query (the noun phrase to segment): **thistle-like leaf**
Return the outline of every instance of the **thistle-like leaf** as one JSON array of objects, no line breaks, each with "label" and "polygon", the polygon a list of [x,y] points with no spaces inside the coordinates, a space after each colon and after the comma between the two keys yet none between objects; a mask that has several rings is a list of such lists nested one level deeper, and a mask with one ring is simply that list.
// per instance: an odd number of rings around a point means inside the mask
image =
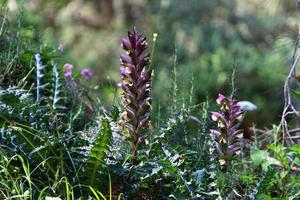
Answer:
[{"label": "thistle-like leaf", "polygon": [[54,64],[53,67],[53,71],[54,79],[53,88],[52,105],[52,109],[55,110],[59,109],[62,110],[66,109],[65,106],[60,105],[59,103],[63,100],[65,99],[62,95],[62,85],[60,81],[60,79],[59,72],[57,68],[57,64]]},{"label": "thistle-like leaf", "polygon": [[36,101],[38,102],[42,100],[41,92],[48,84],[49,83],[43,84],[42,82],[42,78],[45,76],[44,71],[45,67],[42,63],[41,55],[38,52],[36,55],[35,53],[36,69]]}]

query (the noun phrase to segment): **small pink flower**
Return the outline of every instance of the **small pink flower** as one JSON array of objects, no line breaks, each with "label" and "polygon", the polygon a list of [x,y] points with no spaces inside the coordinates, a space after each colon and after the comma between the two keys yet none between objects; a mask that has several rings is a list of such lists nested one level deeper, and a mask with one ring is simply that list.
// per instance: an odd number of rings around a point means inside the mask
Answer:
[{"label": "small pink flower", "polygon": [[86,77],[84,78],[88,79],[92,78],[93,74],[93,73],[90,69],[86,68],[84,68],[81,72],[81,74],[80,72],[81,76]]},{"label": "small pink flower", "polygon": [[73,67],[73,65],[68,63],[66,63],[66,65],[65,63],[63,67],[65,71],[64,76],[67,77],[72,77]]},{"label": "small pink flower", "polygon": [[72,77],[72,70],[67,70],[64,74],[65,77]]},{"label": "small pink flower", "polygon": [[73,69],[73,65],[68,63],[64,64],[63,68],[66,70],[72,70]]},{"label": "small pink flower", "polygon": [[58,49],[60,52],[64,52],[64,46],[61,42],[58,47]]}]

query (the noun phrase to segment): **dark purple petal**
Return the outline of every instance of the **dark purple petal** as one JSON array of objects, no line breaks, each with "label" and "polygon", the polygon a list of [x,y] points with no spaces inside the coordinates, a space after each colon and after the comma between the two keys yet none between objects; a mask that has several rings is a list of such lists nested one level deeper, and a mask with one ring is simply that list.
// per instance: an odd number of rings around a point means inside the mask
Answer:
[{"label": "dark purple petal", "polygon": [[149,120],[150,121],[148,117],[149,116],[145,117],[139,122],[139,126],[138,127],[139,129],[143,127],[145,127],[149,124]]},{"label": "dark purple petal", "polygon": [[129,51],[127,50],[131,49],[131,45],[129,41],[129,40],[124,38],[123,40],[122,38],[122,43],[121,43],[123,48],[125,49],[123,50]]},{"label": "dark purple petal", "polygon": [[129,75],[130,75],[132,70],[130,69],[132,68],[130,68],[126,66],[127,67],[121,66],[120,69],[121,76],[125,77],[129,77]]},{"label": "dark purple petal", "polygon": [[216,101],[219,105],[223,104],[223,102],[226,98],[224,95],[220,94],[218,94],[218,97]]},{"label": "dark purple petal", "polygon": [[229,141],[233,141],[235,139],[241,139],[241,136],[243,136],[243,130],[239,129],[241,130],[237,130],[232,133],[228,135],[228,139]]},{"label": "dark purple petal", "polygon": [[235,153],[239,151],[240,150],[240,146],[238,146],[235,144],[233,145],[229,145],[228,155],[231,156]]},{"label": "dark purple petal", "polygon": [[120,54],[120,61],[125,64],[126,63],[131,63],[132,62],[132,58],[131,60],[130,56],[122,54],[121,56]]},{"label": "dark purple petal", "polygon": [[212,120],[215,121],[221,121],[222,122],[224,126],[227,126],[228,122],[227,121],[223,115],[217,112],[212,112]]},{"label": "dark purple petal", "polygon": [[143,69],[141,73],[141,78],[144,80],[149,80],[149,79],[151,75],[149,72],[144,69]]},{"label": "dark purple petal", "polygon": [[236,104],[234,104],[231,106],[230,115],[233,117],[238,117],[242,112],[240,108],[241,107]]},{"label": "dark purple petal", "polygon": [[143,53],[144,54],[141,54],[138,58],[137,62],[140,63],[141,66],[144,66],[148,64],[150,60],[150,57],[148,53],[147,54]]},{"label": "dark purple petal", "polygon": [[218,138],[221,134],[221,132],[213,129],[210,129],[210,133],[216,138]]},{"label": "dark purple petal", "polygon": [[125,109],[127,113],[127,116],[130,118],[135,118],[135,113],[132,109],[131,111],[131,108],[127,107]]}]

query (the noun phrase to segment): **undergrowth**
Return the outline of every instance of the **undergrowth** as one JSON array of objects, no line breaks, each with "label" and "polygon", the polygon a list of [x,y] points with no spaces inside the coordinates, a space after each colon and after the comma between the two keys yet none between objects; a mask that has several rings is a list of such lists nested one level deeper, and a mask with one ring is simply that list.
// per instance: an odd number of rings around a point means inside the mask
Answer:
[{"label": "undergrowth", "polygon": [[[195,81],[191,81],[190,94],[183,94],[186,98],[179,97],[178,84],[176,72],[176,55],[174,61],[173,86],[166,94],[170,99],[168,112],[161,114],[158,108],[151,110],[153,105],[159,105],[159,99],[151,99],[151,77],[154,73],[146,70],[150,61],[148,56],[139,53],[145,50],[143,40],[140,47],[132,50],[133,41],[132,36],[133,32],[129,33],[129,41],[123,39],[123,47],[130,56],[122,58],[123,92],[125,100],[116,100],[111,108],[104,108],[99,98],[93,94],[87,81],[76,69],[63,67],[64,61],[63,55],[59,50],[38,44],[30,46],[22,43],[19,35],[10,31],[7,19],[5,15],[1,16],[0,42],[0,156],[0,199],[7,199],[159,199],[300,199],[300,176],[300,145],[281,146],[273,135],[279,134],[277,129],[267,130],[257,137],[255,130],[252,138],[243,139],[243,131],[240,127],[239,117],[247,114],[239,105],[237,100],[221,95],[216,103],[211,100],[195,105],[192,98]],[[139,67],[140,76],[134,79],[132,74]],[[259,141],[259,137],[268,138],[268,143]],[[135,51],[135,56],[130,54]]]}]

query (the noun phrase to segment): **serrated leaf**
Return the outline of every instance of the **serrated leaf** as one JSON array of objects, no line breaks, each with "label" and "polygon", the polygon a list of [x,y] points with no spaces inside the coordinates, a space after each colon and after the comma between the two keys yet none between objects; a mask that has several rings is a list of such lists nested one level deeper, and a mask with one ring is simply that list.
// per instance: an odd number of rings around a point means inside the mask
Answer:
[{"label": "serrated leaf", "polygon": [[87,162],[89,170],[90,173],[88,173],[89,179],[89,186],[93,186],[96,179],[97,173],[101,167],[104,162],[105,162],[106,154],[109,148],[110,142],[112,135],[111,126],[110,128],[109,120],[105,118],[105,119],[102,120],[101,129],[99,134],[93,144],[93,147],[91,148],[91,152],[89,153]]}]

